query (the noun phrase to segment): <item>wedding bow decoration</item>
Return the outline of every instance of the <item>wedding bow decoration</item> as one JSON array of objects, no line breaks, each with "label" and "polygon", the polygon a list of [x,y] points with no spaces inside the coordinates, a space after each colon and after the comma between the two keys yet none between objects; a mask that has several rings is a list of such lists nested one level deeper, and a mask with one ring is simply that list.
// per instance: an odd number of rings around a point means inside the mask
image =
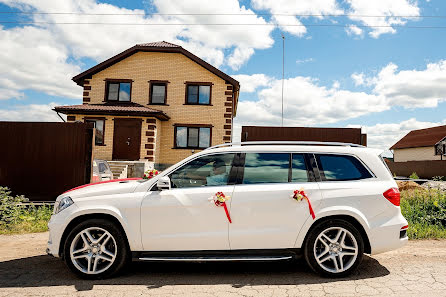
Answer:
[{"label": "wedding bow decoration", "polygon": [[229,223],[233,223],[232,222],[227,206],[226,201],[230,199],[230,196],[226,196],[223,192],[218,192],[213,196],[212,196],[209,200],[213,201],[216,206],[219,207],[221,207],[220,206],[224,208]]},{"label": "wedding bow decoration", "polygon": [[305,200],[307,201],[309,209],[309,211],[313,219],[315,219],[315,215],[313,209],[311,205],[311,203],[308,197],[304,191],[305,190],[301,189],[299,190],[295,190],[292,196],[291,197],[296,200],[299,201],[306,199]]}]

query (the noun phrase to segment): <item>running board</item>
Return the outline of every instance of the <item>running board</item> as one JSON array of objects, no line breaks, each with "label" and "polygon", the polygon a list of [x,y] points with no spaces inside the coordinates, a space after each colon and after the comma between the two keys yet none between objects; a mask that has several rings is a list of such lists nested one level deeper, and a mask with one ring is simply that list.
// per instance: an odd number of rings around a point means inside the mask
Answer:
[{"label": "running board", "polygon": [[293,256],[277,256],[245,257],[223,256],[221,257],[212,256],[210,257],[142,257],[138,260],[145,261],[157,261],[180,262],[215,262],[236,261],[234,262],[243,261],[257,261],[261,262],[268,261],[273,261],[288,260],[293,258]]}]

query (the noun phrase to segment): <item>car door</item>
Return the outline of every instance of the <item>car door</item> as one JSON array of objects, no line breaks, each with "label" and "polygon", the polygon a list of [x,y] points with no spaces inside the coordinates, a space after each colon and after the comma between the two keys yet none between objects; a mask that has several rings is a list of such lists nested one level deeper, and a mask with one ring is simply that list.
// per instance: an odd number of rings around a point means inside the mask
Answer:
[{"label": "car door", "polygon": [[306,154],[298,153],[282,153],[261,152],[257,153],[247,153],[244,157],[244,166],[239,170],[237,183],[234,189],[230,210],[233,223],[229,225],[229,236],[231,249],[266,249],[293,248],[299,232],[305,221],[311,218],[307,201],[298,201],[292,198],[294,190],[303,189],[311,201],[312,207],[316,212],[321,202],[321,195],[311,167],[309,159]]},{"label": "car door", "polygon": [[198,157],[166,174],[171,179],[171,189],[161,190],[152,189],[143,200],[141,210],[141,232],[144,251],[175,251],[198,250],[229,250],[228,231],[228,221],[223,207],[217,207],[211,198],[218,192],[222,192],[231,197],[234,187],[235,173],[232,167],[236,154],[231,153],[213,154]]}]

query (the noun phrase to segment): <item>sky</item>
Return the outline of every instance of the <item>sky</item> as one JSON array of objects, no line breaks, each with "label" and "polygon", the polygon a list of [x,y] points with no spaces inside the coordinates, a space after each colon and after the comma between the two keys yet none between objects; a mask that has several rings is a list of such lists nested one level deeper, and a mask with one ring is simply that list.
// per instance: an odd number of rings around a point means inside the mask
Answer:
[{"label": "sky", "polygon": [[[57,105],[82,104],[82,89],[71,80],[73,76],[136,44],[163,40],[180,45],[240,81],[241,87],[237,116],[234,121],[234,141],[240,140],[241,125],[281,126],[282,61],[284,57],[284,126],[359,127],[368,135],[368,146],[386,150],[411,130],[446,124],[446,0],[378,0],[374,1],[354,0],[206,0],[150,0],[113,1],[79,0],[0,0],[0,121],[61,121],[51,108]],[[283,49],[282,35],[286,38]]]}]

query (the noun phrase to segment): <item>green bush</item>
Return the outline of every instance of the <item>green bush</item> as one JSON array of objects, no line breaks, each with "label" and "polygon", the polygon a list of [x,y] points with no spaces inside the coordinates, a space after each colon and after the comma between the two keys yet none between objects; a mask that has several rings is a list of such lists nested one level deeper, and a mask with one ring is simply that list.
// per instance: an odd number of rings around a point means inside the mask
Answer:
[{"label": "green bush", "polygon": [[409,223],[408,235],[411,239],[434,238],[446,238],[446,193],[437,189],[431,189],[427,190],[401,191],[401,209],[402,213]]},{"label": "green bush", "polygon": [[47,231],[47,225],[52,213],[52,206],[49,205],[45,206],[35,206],[33,203],[25,205],[22,203],[30,201],[23,196],[11,196],[11,191],[5,187],[0,187],[0,234],[18,233],[39,232]]},{"label": "green bush", "polygon": [[411,179],[419,179],[419,177],[416,172],[414,172],[408,177]]}]

